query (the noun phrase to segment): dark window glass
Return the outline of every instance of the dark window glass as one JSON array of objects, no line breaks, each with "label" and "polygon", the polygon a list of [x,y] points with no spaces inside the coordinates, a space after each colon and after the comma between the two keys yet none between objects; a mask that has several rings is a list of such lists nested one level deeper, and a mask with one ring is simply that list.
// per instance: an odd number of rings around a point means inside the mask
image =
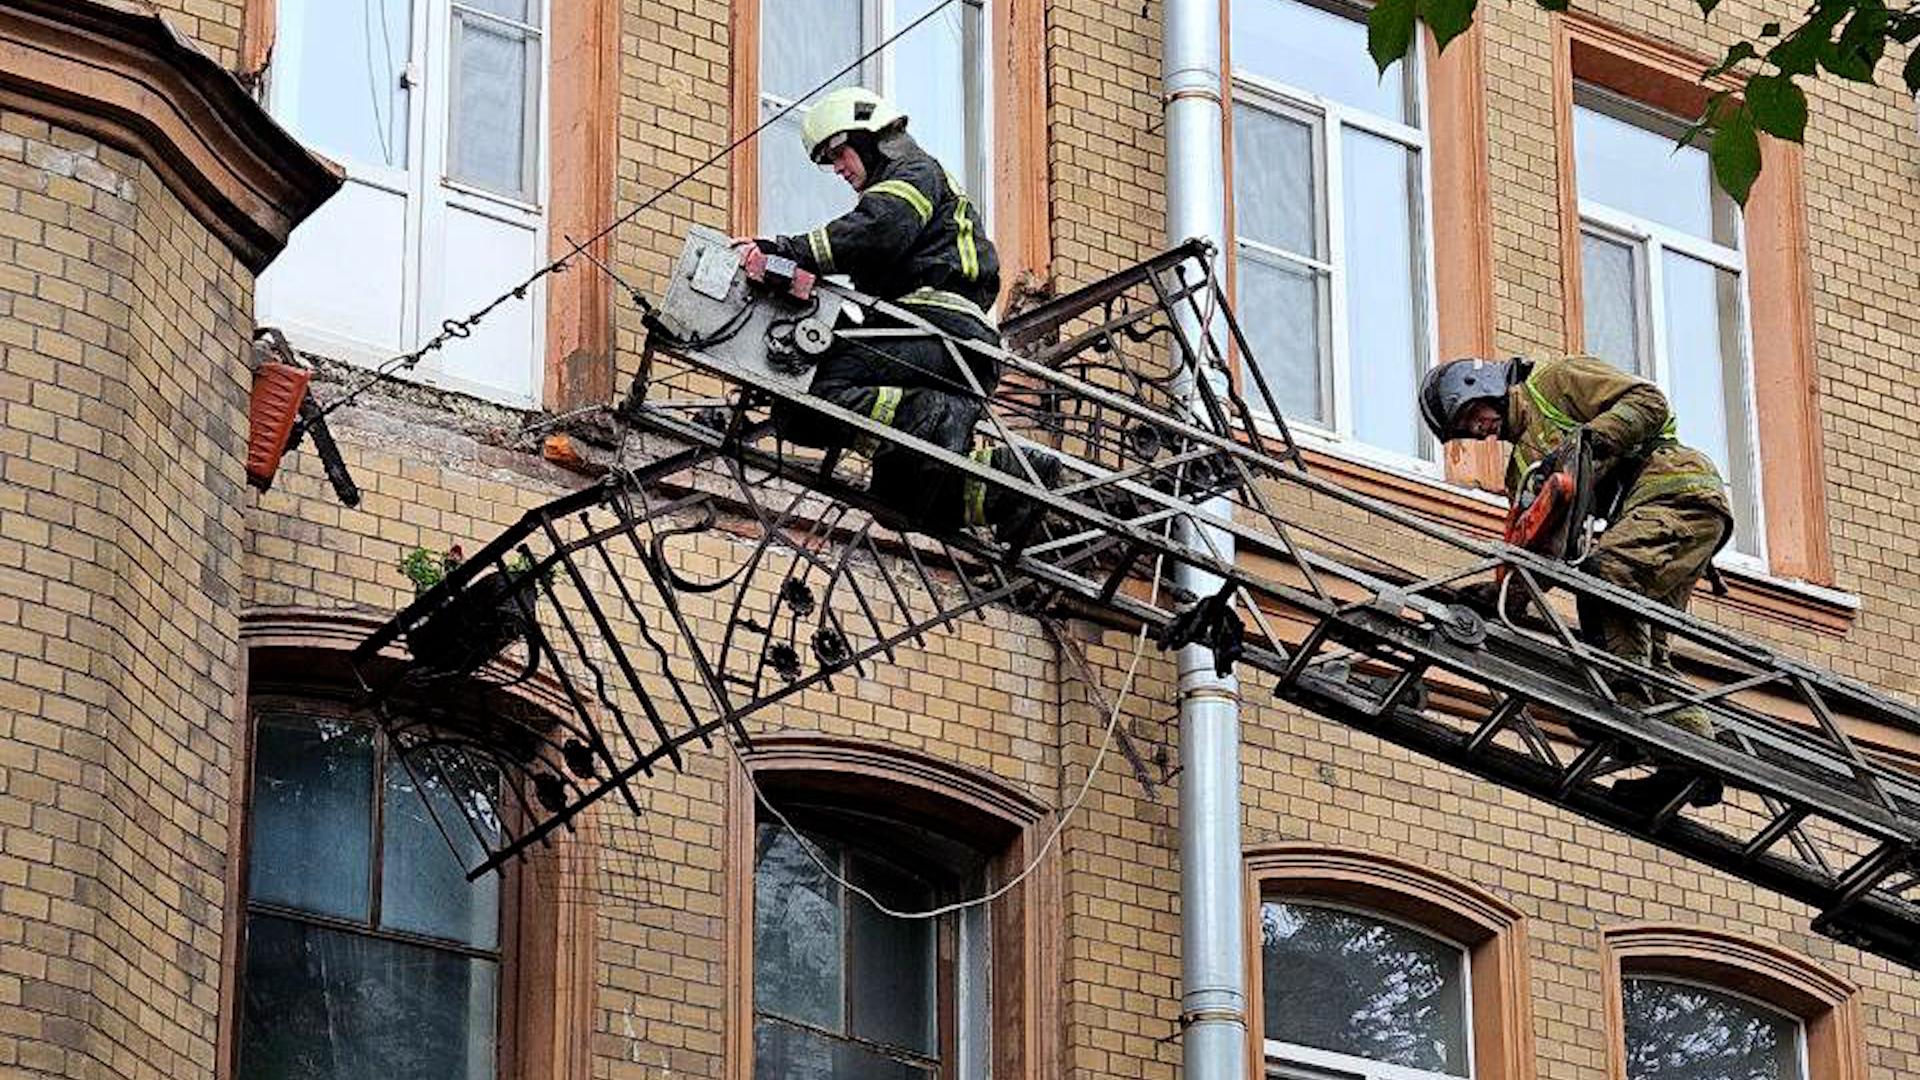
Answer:
[{"label": "dark window glass", "polygon": [[1461,949],[1395,923],[1340,909],[1269,900],[1262,907],[1263,984],[1266,1038],[1348,1055],[1372,1061],[1464,1077],[1468,1075],[1468,1030],[1464,986],[1464,958]]},{"label": "dark window glass", "polygon": [[497,962],[256,913],[249,922],[247,985],[243,1016],[243,1077],[293,1080],[442,1080],[492,1077],[497,985]]},{"label": "dark window glass", "polygon": [[499,977],[499,890],[495,877],[467,883],[463,866],[476,860],[481,845],[458,808],[463,805],[495,806],[499,777],[427,767],[411,769],[390,754],[374,728],[335,717],[274,713],[262,716],[256,728],[246,948],[238,1080],[442,1080],[489,1080],[494,1076]]},{"label": "dark window glass", "polygon": [[[959,1057],[943,1071],[962,1080],[985,1080],[991,1057],[985,1050],[992,1034],[982,1024],[989,992],[985,950],[986,915],[907,921],[887,915],[833,879],[836,874],[897,910],[927,910],[946,898],[923,866],[907,870],[891,858],[902,847],[857,827],[830,837],[808,830],[811,856],[799,836],[777,823],[759,827],[755,876],[755,1076],[764,1080],[807,1078],[920,1078],[942,1073],[942,1054],[951,1048]],[[957,868],[940,883],[953,892],[967,871]],[[954,1031],[942,1034],[940,1016],[952,1016]]]},{"label": "dark window glass", "polygon": [[1628,1080],[1802,1080],[1799,1025],[1795,1019],[1740,998],[1697,986],[1647,978],[1627,978],[1622,986]]}]

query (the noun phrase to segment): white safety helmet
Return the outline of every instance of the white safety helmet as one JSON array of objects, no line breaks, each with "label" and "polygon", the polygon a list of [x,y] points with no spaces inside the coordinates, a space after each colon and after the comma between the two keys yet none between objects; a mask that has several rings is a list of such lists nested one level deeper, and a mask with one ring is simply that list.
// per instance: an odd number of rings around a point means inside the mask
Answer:
[{"label": "white safety helmet", "polygon": [[837,89],[828,93],[806,111],[801,127],[801,137],[809,158],[818,163],[825,163],[850,132],[863,131],[878,134],[895,125],[903,126],[908,118],[885,98],[865,88],[856,86]]}]

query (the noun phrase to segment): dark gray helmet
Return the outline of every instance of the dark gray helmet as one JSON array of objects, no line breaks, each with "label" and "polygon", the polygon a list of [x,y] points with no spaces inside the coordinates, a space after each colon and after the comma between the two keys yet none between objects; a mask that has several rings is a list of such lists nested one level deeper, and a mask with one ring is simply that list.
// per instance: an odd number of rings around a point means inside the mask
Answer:
[{"label": "dark gray helmet", "polygon": [[1425,423],[1437,439],[1444,441],[1459,437],[1458,424],[1467,405],[1476,400],[1491,400],[1504,411],[1504,399],[1509,388],[1516,379],[1518,360],[1490,360],[1479,358],[1464,358],[1450,361],[1430,369],[1424,378],[1420,393],[1420,406]]}]

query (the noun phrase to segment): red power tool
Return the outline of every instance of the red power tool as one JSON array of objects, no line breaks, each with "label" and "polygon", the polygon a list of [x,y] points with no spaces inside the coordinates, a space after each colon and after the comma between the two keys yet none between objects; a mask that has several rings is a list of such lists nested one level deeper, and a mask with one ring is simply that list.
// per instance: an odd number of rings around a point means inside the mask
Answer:
[{"label": "red power tool", "polygon": [[[1504,542],[1561,561],[1577,562],[1584,554],[1587,538],[1587,522],[1593,511],[1593,457],[1583,429],[1574,429],[1556,451],[1530,468],[1523,478],[1505,523]],[[1503,565],[1496,570],[1496,581],[1503,581],[1508,567]]]}]

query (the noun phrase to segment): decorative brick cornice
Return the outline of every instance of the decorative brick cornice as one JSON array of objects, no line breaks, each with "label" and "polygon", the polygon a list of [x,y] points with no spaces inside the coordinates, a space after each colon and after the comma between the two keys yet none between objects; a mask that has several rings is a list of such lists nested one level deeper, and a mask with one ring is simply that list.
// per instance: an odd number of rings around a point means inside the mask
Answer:
[{"label": "decorative brick cornice", "polygon": [[118,0],[0,0],[0,107],[21,111],[121,148],[144,159],[180,200],[256,274],[282,250],[292,229],[337,190],[343,180],[340,170],[309,152],[265,113],[235,78],[148,8]]}]

